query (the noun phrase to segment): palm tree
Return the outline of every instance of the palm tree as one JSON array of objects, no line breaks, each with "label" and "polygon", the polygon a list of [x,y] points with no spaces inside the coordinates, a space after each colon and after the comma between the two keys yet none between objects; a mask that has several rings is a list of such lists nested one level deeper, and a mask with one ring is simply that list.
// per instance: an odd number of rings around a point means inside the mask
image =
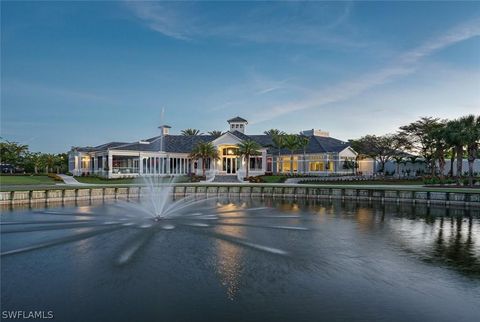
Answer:
[{"label": "palm tree", "polygon": [[37,152],[33,153],[28,153],[26,156],[26,160],[29,165],[30,169],[33,167],[34,173],[37,174],[38,174],[38,170],[42,165],[42,155],[40,152]]},{"label": "palm tree", "polygon": [[303,161],[302,170],[304,174],[306,171],[306,148],[308,145],[310,141],[310,138],[306,136],[302,135],[301,134],[298,138],[298,142],[299,148],[303,149]]},{"label": "palm tree", "polygon": [[480,137],[480,116],[469,115],[463,117],[459,120],[463,126],[463,138],[465,139],[465,143],[467,147],[468,162],[469,172],[469,185],[473,187],[473,169],[474,163],[477,157],[479,145]]},{"label": "palm tree", "polygon": [[283,135],[286,133],[278,129],[269,129],[271,130],[264,131],[264,134],[269,136],[272,137],[276,136]]},{"label": "palm tree", "polygon": [[212,130],[214,131],[210,131],[207,133],[215,138],[217,138],[223,135],[224,133],[222,131],[216,130]]},{"label": "palm tree", "polygon": [[54,154],[46,153],[42,155],[43,161],[44,166],[45,164],[45,173],[49,173],[53,168],[56,163],[56,157]]},{"label": "palm tree", "polygon": [[181,131],[181,135],[186,136],[195,136],[202,135],[201,131],[197,129],[193,129],[189,128]]},{"label": "palm tree", "polygon": [[[413,170],[414,168],[414,173],[416,174],[415,164],[416,164],[419,158],[419,156],[411,155],[413,156],[409,156],[409,161],[412,165]],[[406,169],[408,176],[410,171],[407,168],[407,171]]]},{"label": "palm tree", "polygon": [[194,148],[190,154],[190,158],[194,159],[195,160],[202,159],[202,174],[205,178],[206,170],[206,160],[210,158],[216,160],[219,158],[218,150],[215,147],[211,142],[199,142]]},{"label": "palm tree", "polygon": [[10,164],[16,167],[20,165],[24,159],[24,158],[28,152],[28,145],[25,145],[14,142],[7,141],[2,139],[3,142],[0,142],[0,162]]},{"label": "palm tree", "polygon": [[447,134],[447,128],[445,124],[440,124],[435,128],[434,128],[430,134],[434,140],[434,144],[435,148],[434,156],[438,161],[439,166],[440,178],[444,178],[445,164],[445,153],[449,146],[446,140]]},{"label": "palm tree", "polygon": [[[456,154],[457,162],[457,166],[456,175],[458,183],[460,183],[460,179],[462,174],[462,165],[463,161],[464,147],[466,144],[466,140],[462,122],[458,119],[452,121],[447,122],[446,129],[446,141],[449,146],[451,146],[454,151],[452,158],[452,161]],[[453,175],[453,167],[451,167],[452,171],[452,177]]]},{"label": "palm tree", "polygon": [[249,160],[250,156],[260,155],[260,151],[261,147],[259,144],[254,141],[250,140],[247,140],[240,143],[237,145],[238,149],[237,151],[237,155],[244,158],[246,166],[246,178],[250,177],[249,176]]},{"label": "palm tree", "polygon": [[400,178],[400,165],[404,160],[404,156],[399,154],[392,157],[395,161],[396,165],[396,169],[397,177]]},{"label": "palm tree", "polygon": [[291,134],[286,134],[283,139],[283,143],[284,147],[290,151],[290,173],[293,174],[293,153],[301,147],[300,144],[299,138],[297,135]]},{"label": "palm tree", "polygon": [[271,129],[267,131],[264,131],[264,134],[270,136],[272,139],[273,147],[277,150],[278,154],[277,161],[277,168],[276,170],[278,174],[280,171],[281,160],[280,162],[281,149],[284,147],[283,142],[286,133],[280,130],[276,129]]}]

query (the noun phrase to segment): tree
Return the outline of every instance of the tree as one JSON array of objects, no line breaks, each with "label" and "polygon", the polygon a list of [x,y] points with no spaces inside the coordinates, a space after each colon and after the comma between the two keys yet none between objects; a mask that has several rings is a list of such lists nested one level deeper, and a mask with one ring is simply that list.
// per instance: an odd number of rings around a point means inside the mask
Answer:
[{"label": "tree", "polygon": [[351,143],[352,148],[360,154],[371,158],[380,163],[381,168],[378,172],[385,172],[385,164],[395,156],[404,153],[403,151],[408,148],[410,144],[405,136],[401,134],[388,134],[383,136],[367,135],[356,140],[352,140]]},{"label": "tree", "polygon": [[249,175],[249,162],[250,156],[253,156],[260,155],[260,151],[261,147],[259,144],[254,141],[250,140],[247,140],[240,143],[237,145],[238,149],[237,151],[237,155],[244,158],[246,166],[246,176],[248,179]]},{"label": "tree", "polygon": [[222,131],[215,130],[211,131],[210,131],[207,133],[215,138],[217,138],[223,135],[224,133]]},{"label": "tree", "polygon": [[32,171],[36,174],[38,174],[38,169],[43,166],[42,165],[42,154],[39,152],[32,153],[28,152],[25,158],[24,166],[25,164],[25,170],[28,172],[32,172]]},{"label": "tree", "polygon": [[68,154],[66,153],[61,153],[56,155],[55,166],[57,170],[57,173],[63,173],[67,171],[68,171]]},{"label": "tree", "polygon": [[283,137],[283,146],[290,151],[290,173],[293,174],[293,162],[294,158],[293,156],[294,152],[301,148],[300,142],[299,140],[299,136],[298,136],[294,134],[288,134]]},{"label": "tree", "polygon": [[432,129],[432,132],[428,135],[431,135],[434,141],[435,152],[434,153],[434,159],[438,160],[440,176],[443,180],[445,168],[445,159],[446,151],[449,145],[446,140],[447,134],[447,129],[446,125],[442,124],[438,124],[438,126]]},{"label": "tree", "polygon": [[298,142],[299,148],[303,150],[303,161],[302,170],[304,174],[306,171],[306,149],[310,141],[310,138],[306,136],[302,135],[301,134],[298,138]]},{"label": "tree", "polygon": [[400,154],[397,154],[392,157],[393,160],[394,158],[396,165],[396,173],[398,178],[400,178],[400,165],[404,160],[404,155]]},{"label": "tree", "polygon": [[272,147],[276,149],[278,153],[277,162],[277,174],[281,171],[280,167],[281,163],[280,161],[281,149],[285,147],[283,143],[286,133],[277,129],[271,129],[267,131],[264,131],[264,135],[265,134],[271,137],[272,141]]},{"label": "tree", "polygon": [[278,129],[269,129],[271,130],[264,131],[264,134],[269,136],[272,137],[276,136],[285,135],[286,133]]},{"label": "tree", "polygon": [[462,125],[463,130],[463,134],[462,136],[465,140],[465,144],[467,148],[467,155],[469,171],[469,185],[473,187],[473,177],[474,175],[473,170],[474,162],[477,157],[480,138],[480,116],[470,115],[462,117],[459,121]]},{"label": "tree", "polygon": [[463,161],[464,147],[466,144],[465,132],[463,130],[463,125],[458,118],[457,120],[452,120],[447,122],[445,134],[445,138],[446,142],[450,147],[452,149],[451,154],[451,174],[453,177],[453,161],[456,155],[457,160],[457,164],[456,175],[458,183],[460,183],[461,175],[462,175]]},{"label": "tree", "polygon": [[194,148],[190,154],[190,157],[195,160],[202,159],[202,174],[205,178],[206,172],[206,160],[210,158],[216,160],[219,158],[218,150],[215,147],[211,142],[199,142]]},{"label": "tree", "polygon": [[28,145],[20,144],[16,142],[11,142],[7,140],[3,140],[0,143],[0,163],[5,164],[10,164],[16,167],[21,165],[25,157],[28,152]]},{"label": "tree", "polygon": [[423,156],[433,175],[435,170],[435,163],[436,157],[435,153],[437,144],[434,134],[442,125],[442,121],[438,118],[427,117],[423,117],[418,120],[407,125],[400,127],[401,133],[404,137],[408,138],[410,143],[410,150]]},{"label": "tree", "polygon": [[56,155],[55,154],[45,153],[46,154],[42,154],[42,162],[45,167],[45,173],[49,173],[49,172],[53,171],[53,167],[54,167],[57,161]]},{"label": "tree", "polygon": [[201,131],[197,129],[193,129],[189,128],[181,131],[181,135],[186,136],[195,136],[202,135]]}]

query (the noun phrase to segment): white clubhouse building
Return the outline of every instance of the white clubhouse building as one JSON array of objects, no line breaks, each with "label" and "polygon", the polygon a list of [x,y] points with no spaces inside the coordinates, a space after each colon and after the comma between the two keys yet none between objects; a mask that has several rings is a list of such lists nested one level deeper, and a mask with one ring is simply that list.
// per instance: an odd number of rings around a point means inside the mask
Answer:
[{"label": "white clubhouse building", "polygon": [[[228,120],[229,130],[218,137],[207,135],[186,136],[169,134],[170,126],[165,125],[160,126],[161,132],[159,136],[135,142],[111,142],[93,147],[72,147],[69,153],[69,171],[74,175],[96,175],[108,178],[114,178],[157,175],[164,176],[193,174],[202,175],[202,162],[206,162],[206,168],[209,176],[237,176],[240,180],[245,174],[246,167],[249,166],[249,175],[253,176],[271,173],[291,173],[290,150],[275,148],[271,137],[267,135],[250,135],[246,133],[247,120],[240,117],[236,117]],[[357,154],[346,142],[330,137],[327,132],[316,130],[307,130],[300,134],[310,139],[304,150],[294,151],[293,162],[293,173],[317,175],[342,174],[354,172],[351,165]],[[189,155],[198,142],[210,142],[219,150],[219,160],[192,160]],[[247,140],[256,141],[261,147],[259,156],[251,156],[248,162],[236,155],[237,144]]]}]

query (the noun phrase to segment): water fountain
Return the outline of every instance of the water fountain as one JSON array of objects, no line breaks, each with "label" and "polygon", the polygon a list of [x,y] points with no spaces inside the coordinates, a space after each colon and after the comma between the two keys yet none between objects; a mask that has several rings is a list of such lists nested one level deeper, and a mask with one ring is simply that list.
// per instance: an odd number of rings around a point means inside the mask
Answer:
[{"label": "water fountain", "polygon": [[[284,215],[272,214],[270,207],[239,207],[235,206],[227,210],[221,210],[221,204],[208,205],[218,198],[203,198],[193,195],[174,200],[173,193],[176,178],[144,177],[138,180],[143,189],[139,199],[135,201],[118,200],[107,207],[109,211],[105,212],[105,208],[93,208],[88,212],[83,211],[79,208],[74,212],[54,210],[37,211],[36,215],[41,215],[43,219],[6,221],[1,222],[2,233],[12,233],[55,230],[65,230],[77,228],[84,228],[88,230],[80,233],[73,232],[68,236],[41,242],[29,246],[2,251],[0,256],[7,256],[84,239],[126,228],[144,230],[138,234],[142,237],[136,239],[131,245],[127,245],[122,253],[118,257],[118,264],[126,264],[140,248],[144,246],[155,233],[164,230],[171,230],[177,228],[188,229],[192,232],[203,234],[200,230],[222,226],[255,227],[261,229],[296,230],[307,230],[301,226],[278,224],[270,225],[250,224],[234,222],[227,222],[227,220],[247,218],[254,219],[269,218],[275,220],[298,218],[298,215]],[[260,244],[244,238],[234,237],[211,231],[204,234],[239,246],[279,255],[288,255],[287,251],[273,247]],[[52,220],[52,216],[58,219]]]}]

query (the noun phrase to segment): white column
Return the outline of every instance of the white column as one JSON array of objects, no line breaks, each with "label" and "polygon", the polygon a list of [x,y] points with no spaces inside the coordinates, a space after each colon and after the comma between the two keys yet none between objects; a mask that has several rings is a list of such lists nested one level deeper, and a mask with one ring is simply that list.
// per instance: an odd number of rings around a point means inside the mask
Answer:
[{"label": "white column", "polygon": [[264,172],[266,171],[267,159],[267,151],[265,150],[263,151],[262,152],[262,171]]},{"label": "white column", "polygon": [[113,155],[109,150],[108,155],[108,177],[110,178],[112,176],[113,168]]}]

